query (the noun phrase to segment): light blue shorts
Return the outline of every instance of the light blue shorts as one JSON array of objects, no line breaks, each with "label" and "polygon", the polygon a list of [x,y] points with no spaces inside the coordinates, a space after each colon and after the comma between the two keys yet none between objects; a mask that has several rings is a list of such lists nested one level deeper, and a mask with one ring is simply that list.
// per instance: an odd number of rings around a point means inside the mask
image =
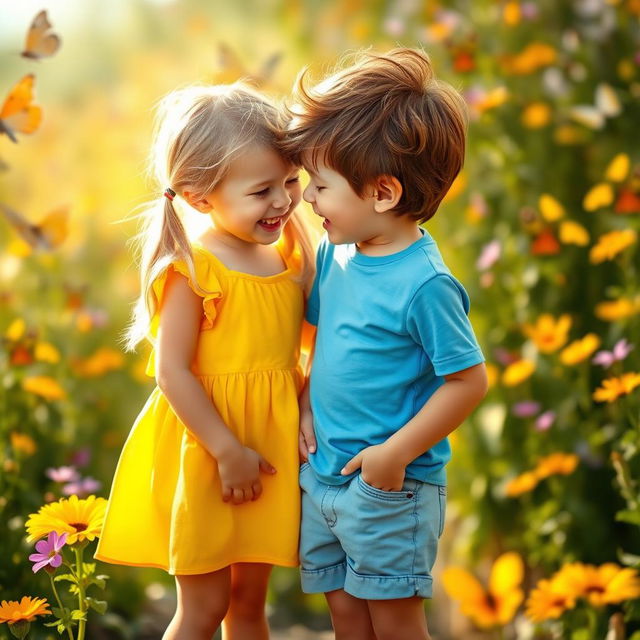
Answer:
[{"label": "light blue shorts", "polygon": [[342,589],[357,598],[377,600],[413,597],[431,598],[432,592],[432,577],[430,573],[436,557],[438,540],[444,527],[446,503],[446,487],[409,479],[405,481],[402,491],[388,492],[370,486],[358,475],[346,483],[336,486],[323,484],[317,478],[308,462],[300,468],[300,483],[302,490],[302,516],[300,550],[302,588],[305,593],[327,592]]}]

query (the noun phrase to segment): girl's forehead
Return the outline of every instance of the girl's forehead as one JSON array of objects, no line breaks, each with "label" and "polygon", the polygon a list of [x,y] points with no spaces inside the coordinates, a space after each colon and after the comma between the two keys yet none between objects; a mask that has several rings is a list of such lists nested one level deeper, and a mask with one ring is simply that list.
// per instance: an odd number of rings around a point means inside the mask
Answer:
[{"label": "girl's forehead", "polygon": [[274,149],[260,145],[251,145],[244,150],[231,161],[227,175],[228,178],[234,180],[250,181],[275,179],[279,178],[282,174],[292,172],[296,167],[287,160]]}]

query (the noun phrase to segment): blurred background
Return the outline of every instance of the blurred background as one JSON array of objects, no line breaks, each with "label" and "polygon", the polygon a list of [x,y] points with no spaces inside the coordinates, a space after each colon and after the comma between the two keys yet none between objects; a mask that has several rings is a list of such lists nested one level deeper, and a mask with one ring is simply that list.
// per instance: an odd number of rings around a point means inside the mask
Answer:
[{"label": "blurred background", "polygon": [[[242,0],[226,3],[197,0],[23,0],[0,5],[0,406],[0,600],[18,600],[25,595],[51,598],[47,576],[31,572],[24,522],[43,505],[70,495],[107,497],[119,451],[154,382],[143,374],[148,348],[125,355],[119,341],[139,288],[128,240],[136,233],[135,208],[155,196],[145,176],[154,105],[167,91],[195,82],[225,83],[247,76],[272,96],[285,97],[303,65],[319,78],[345,52],[368,46],[381,51],[399,44],[426,48],[439,75],[463,92],[471,111],[466,165],[435,218],[426,225],[472,298],[471,317],[487,358],[492,389],[480,409],[452,435],[447,522],[436,567],[434,600],[426,603],[432,636],[438,640],[500,638],[640,639],[640,593],[634,572],[640,565],[640,340],[637,232],[640,225],[640,0],[512,0],[388,1]],[[174,580],[162,572],[100,565],[96,571],[108,574],[105,615],[90,612],[87,638],[159,639],[174,606]],[[301,595],[296,570],[275,571],[269,599],[271,623],[279,638],[332,637],[323,597]],[[38,59],[22,57],[30,24],[42,9],[62,43],[58,51]],[[581,597],[572,603],[542,582],[569,568],[580,572]],[[59,637],[38,618],[29,638]],[[11,113],[18,101],[26,116],[22,120]],[[0,623],[0,638],[10,638],[8,625]]]}]

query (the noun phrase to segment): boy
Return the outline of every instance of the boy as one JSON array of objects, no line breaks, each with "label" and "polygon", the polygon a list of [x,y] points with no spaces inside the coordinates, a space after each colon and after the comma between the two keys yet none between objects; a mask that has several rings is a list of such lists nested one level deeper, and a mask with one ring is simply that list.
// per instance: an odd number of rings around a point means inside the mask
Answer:
[{"label": "boy", "polygon": [[419,50],[395,49],[384,55],[364,54],[352,65],[308,91],[299,79],[296,111],[285,146],[304,165],[311,179],[303,195],[323,221],[327,236],[318,251],[316,280],[308,304],[307,319],[318,327],[310,384],[302,397],[301,452],[307,460],[300,472],[303,501],[300,554],[304,592],[325,592],[338,640],[428,640],[429,636],[422,602],[432,596],[431,571],[444,522],[446,495],[445,465],[451,456],[447,435],[460,425],[487,393],[484,359],[467,317],[470,302],[464,289],[447,268],[433,239],[418,225],[431,218],[462,166],[465,147],[466,111],[461,97],[449,85],[435,81],[428,56]]}]

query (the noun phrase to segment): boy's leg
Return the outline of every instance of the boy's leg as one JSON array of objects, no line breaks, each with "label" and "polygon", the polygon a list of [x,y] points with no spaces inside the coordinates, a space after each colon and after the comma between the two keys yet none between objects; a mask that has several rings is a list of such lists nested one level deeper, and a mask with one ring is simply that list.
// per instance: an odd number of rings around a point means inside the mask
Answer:
[{"label": "boy's leg", "polygon": [[243,640],[249,638],[253,640],[269,640],[269,631],[265,613],[265,603],[269,578],[273,565],[258,563],[238,563],[231,566],[231,591],[229,608],[223,622],[223,640]]},{"label": "boy's leg", "polygon": [[325,593],[329,607],[336,640],[376,640],[372,624],[368,605],[366,600],[358,599],[341,589]]},{"label": "boy's leg", "polygon": [[228,610],[230,589],[230,569],[228,567],[219,571],[200,575],[182,575],[176,576],[177,593],[178,600],[175,614],[163,636],[163,640],[210,640],[212,636],[219,627]]},{"label": "boy's leg", "polygon": [[414,597],[394,600],[367,600],[376,640],[395,640],[399,638],[406,640],[430,640],[422,598]]}]

